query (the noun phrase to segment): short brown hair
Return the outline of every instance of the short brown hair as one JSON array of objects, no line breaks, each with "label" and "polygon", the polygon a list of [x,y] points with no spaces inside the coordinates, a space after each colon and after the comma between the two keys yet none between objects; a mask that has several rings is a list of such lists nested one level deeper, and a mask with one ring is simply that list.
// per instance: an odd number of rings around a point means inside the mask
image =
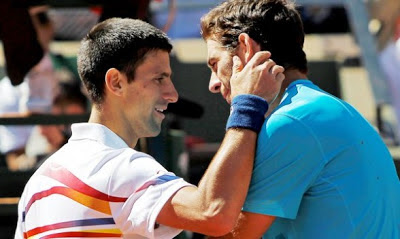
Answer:
[{"label": "short brown hair", "polygon": [[242,33],[246,33],[254,40],[260,44],[262,50],[267,50],[271,52],[273,60],[278,64],[288,69],[292,68],[297,69],[304,73],[308,73],[306,56],[303,50],[304,38],[304,34],[303,23],[294,3],[286,0],[227,0],[216,7],[201,18],[201,29],[202,35],[205,40],[212,39],[219,42],[229,50],[234,51],[238,45],[238,36]]}]

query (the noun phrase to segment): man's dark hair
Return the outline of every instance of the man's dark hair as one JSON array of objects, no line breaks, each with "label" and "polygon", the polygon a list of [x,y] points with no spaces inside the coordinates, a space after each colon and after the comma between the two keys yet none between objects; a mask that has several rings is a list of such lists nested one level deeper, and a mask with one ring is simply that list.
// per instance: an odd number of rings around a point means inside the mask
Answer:
[{"label": "man's dark hair", "polygon": [[81,42],[81,44],[78,55],[78,71],[81,78],[93,103],[100,105],[104,97],[105,75],[108,69],[115,68],[126,74],[129,81],[134,79],[136,69],[143,61],[147,52],[155,50],[164,50],[168,52],[172,51],[172,46],[168,38],[165,33],[153,26],[143,21],[126,18],[111,18],[95,25]]},{"label": "man's dark hair", "polygon": [[210,39],[219,42],[233,53],[238,45],[238,36],[242,33],[246,33],[261,46],[261,50],[267,50],[271,52],[273,61],[287,69],[297,69],[304,73],[308,72],[306,56],[303,50],[304,38],[304,32],[301,17],[294,3],[284,0],[229,0],[222,3],[201,18],[201,27],[202,35],[205,40]]}]

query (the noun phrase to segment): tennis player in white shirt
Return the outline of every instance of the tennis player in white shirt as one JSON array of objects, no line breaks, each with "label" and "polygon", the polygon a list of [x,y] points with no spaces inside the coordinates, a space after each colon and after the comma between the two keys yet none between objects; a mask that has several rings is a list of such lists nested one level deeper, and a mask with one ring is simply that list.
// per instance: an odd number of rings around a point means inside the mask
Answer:
[{"label": "tennis player in white shirt", "polygon": [[18,210],[19,216],[15,238],[62,238],[66,237],[83,238],[174,238],[182,229],[215,236],[226,234],[233,228],[245,198],[252,171],[257,134],[263,122],[268,106],[279,92],[283,78],[283,68],[271,61],[269,52],[258,52],[244,68],[238,57],[234,57],[232,64],[233,74],[230,88],[225,97],[232,106],[231,114],[228,120],[226,134],[220,148],[198,186],[192,185],[164,169],[152,156],[133,150],[139,138],[156,136],[159,132],[169,103],[178,101],[178,95],[172,82],[169,56],[172,46],[163,32],[140,20],[113,18],[95,25],[82,41],[78,57],[78,70],[92,102],[92,109],[89,123],[72,124],[72,135],[68,143],[50,157],[35,173],[27,184],[20,201]]}]

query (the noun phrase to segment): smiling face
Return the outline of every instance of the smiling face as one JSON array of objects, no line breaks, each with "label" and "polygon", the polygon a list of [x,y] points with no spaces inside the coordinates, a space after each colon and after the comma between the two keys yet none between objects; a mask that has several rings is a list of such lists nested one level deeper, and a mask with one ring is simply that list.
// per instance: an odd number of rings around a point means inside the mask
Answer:
[{"label": "smiling face", "polygon": [[221,93],[222,96],[229,104],[231,101],[230,79],[232,74],[232,67],[233,63],[232,58],[233,57],[230,52],[219,43],[216,41],[210,39],[206,41],[208,52],[208,64],[211,70],[211,75],[209,85],[209,90],[213,93]]},{"label": "smiling face", "polygon": [[128,126],[127,130],[138,138],[145,137],[152,137],[156,136],[160,133],[162,120],[165,118],[164,112],[167,108],[168,104],[176,102],[178,98],[178,94],[171,80],[171,71],[169,57],[169,53],[162,50],[152,50],[146,54],[144,61],[136,69],[134,79],[127,84],[127,89],[123,92],[122,103],[124,125]]}]

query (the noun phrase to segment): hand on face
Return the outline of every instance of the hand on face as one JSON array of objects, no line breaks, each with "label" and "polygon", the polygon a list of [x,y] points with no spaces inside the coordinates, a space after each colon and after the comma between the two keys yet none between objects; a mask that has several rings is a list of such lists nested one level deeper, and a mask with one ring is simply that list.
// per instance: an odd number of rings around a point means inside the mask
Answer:
[{"label": "hand on face", "polygon": [[265,99],[270,105],[279,93],[281,88],[282,82],[285,78],[283,73],[285,69],[281,66],[277,65],[274,61],[270,59],[271,54],[267,51],[258,51],[245,66],[243,64],[239,57],[235,56],[233,58],[232,76],[230,80],[231,94],[231,101],[236,96],[240,94],[250,94],[257,95]]}]

